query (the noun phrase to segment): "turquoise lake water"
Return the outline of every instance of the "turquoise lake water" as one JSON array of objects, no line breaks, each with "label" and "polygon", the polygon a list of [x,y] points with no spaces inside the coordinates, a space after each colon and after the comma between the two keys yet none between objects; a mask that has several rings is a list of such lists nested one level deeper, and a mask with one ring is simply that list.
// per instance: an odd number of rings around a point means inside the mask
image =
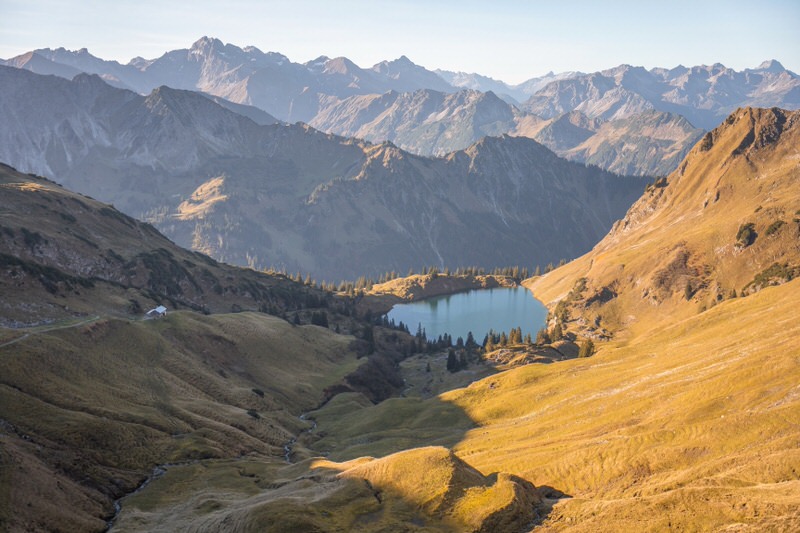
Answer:
[{"label": "turquoise lake water", "polygon": [[395,305],[387,315],[397,323],[401,321],[407,325],[412,334],[416,333],[419,323],[424,328],[428,339],[435,339],[440,335],[447,333],[451,335],[454,343],[459,336],[466,340],[468,332],[472,331],[475,340],[480,343],[489,330],[509,332],[512,328],[521,327],[524,335],[528,333],[535,337],[536,332],[544,326],[547,312],[543,304],[534,298],[531,292],[523,287],[477,290],[429,299],[412,303]]}]

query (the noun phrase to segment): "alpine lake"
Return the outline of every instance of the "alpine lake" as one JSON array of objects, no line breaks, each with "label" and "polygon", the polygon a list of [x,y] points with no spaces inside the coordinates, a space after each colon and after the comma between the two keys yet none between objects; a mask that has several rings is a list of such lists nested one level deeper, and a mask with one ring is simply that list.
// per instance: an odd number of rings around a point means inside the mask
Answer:
[{"label": "alpine lake", "polygon": [[534,336],[545,324],[547,309],[541,302],[534,298],[531,292],[522,287],[475,290],[427,299],[411,303],[395,305],[386,316],[398,324],[402,321],[409,329],[412,334],[416,333],[419,326],[423,328],[427,338],[432,340],[449,333],[454,341],[460,336],[466,341],[468,333],[472,332],[474,338],[479,344],[490,329],[496,333],[509,332],[514,328],[521,327],[523,335],[529,333]]}]

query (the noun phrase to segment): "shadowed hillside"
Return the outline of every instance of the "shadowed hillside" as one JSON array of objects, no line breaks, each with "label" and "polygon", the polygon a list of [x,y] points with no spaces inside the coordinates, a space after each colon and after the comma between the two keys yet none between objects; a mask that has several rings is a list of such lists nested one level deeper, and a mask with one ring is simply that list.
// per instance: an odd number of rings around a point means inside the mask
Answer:
[{"label": "shadowed hillside", "polygon": [[[147,224],[132,219],[109,206],[67,190],[44,178],[22,174],[6,166],[0,167],[0,393],[0,530],[102,531],[113,514],[112,501],[134,490],[158,464],[247,456],[282,462],[288,444],[310,425],[297,417],[340,392],[360,393],[376,402],[397,392],[402,383],[394,367],[410,337],[402,332],[384,330],[354,316],[352,301],[285,278],[221,264],[208,257],[179,248]],[[167,317],[144,321],[144,312],[160,303],[167,306]],[[370,340],[361,339],[369,328]]]},{"label": "shadowed hillside", "polygon": [[0,163],[0,285],[4,295],[0,325],[13,326],[45,324],[57,320],[107,314],[126,317],[140,315],[161,302],[171,308],[187,308],[202,311],[258,310],[277,313],[309,307],[331,306],[343,309],[346,301],[336,301],[327,293],[292,281],[282,275],[270,275],[218,263],[207,256],[179,248],[150,225],[124,215],[112,207],[67,190],[44,178],[19,173]]}]

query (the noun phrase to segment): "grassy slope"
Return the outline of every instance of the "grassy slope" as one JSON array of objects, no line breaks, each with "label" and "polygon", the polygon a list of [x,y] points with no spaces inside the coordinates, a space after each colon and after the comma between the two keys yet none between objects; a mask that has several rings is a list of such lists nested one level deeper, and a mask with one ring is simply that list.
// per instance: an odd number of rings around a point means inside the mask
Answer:
[{"label": "grassy slope", "polygon": [[800,280],[747,297],[726,302],[713,309],[670,326],[633,344],[609,343],[592,359],[567,361],[556,365],[523,367],[443,395],[442,399],[462,408],[478,425],[454,448],[461,457],[484,472],[505,471],[516,473],[538,485],[550,485],[574,497],[558,506],[550,520],[553,530],[568,526],[577,531],[620,530],[708,530],[741,523],[742,530],[795,529],[800,525],[800,431],[800,352],[798,344],[800,325],[796,320],[795,303],[800,295]]},{"label": "grassy slope", "polygon": [[184,308],[217,312],[236,310],[265,310],[274,314],[324,304],[340,309],[348,305],[344,300],[331,298],[322,291],[292,281],[281,275],[263,273],[219,263],[206,256],[180,248],[152,227],[125,215],[110,206],[65,189],[46,179],[18,172],[0,162],[0,293],[0,325],[18,328],[23,325],[49,324],[100,315],[124,317],[140,316],[149,309],[162,303],[171,309]]},{"label": "grassy slope", "polygon": [[[166,319],[142,322],[102,320],[83,326],[38,334],[0,349],[0,417],[6,425],[1,435],[4,459],[19,466],[3,473],[10,478],[10,491],[1,516],[11,530],[33,524],[40,529],[90,530],[102,528],[101,516],[109,511],[109,498],[130,490],[157,463],[248,454],[282,456],[284,443],[307,425],[296,416],[319,403],[322,391],[360,364],[348,348],[350,339],[314,326],[293,327],[285,321],[268,315],[246,313],[205,317],[191,313],[173,313]],[[247,414],[247,410],[259,412],[259,420]],[[251,389],[263,390],[263,398]],[[49,507],[48,500],[62,504]],[[42,499],[42,491],[52,496]]]},{"label": "grassy slope", "polygon": [[[737,112],[693,149],[680,168],[668,178],[666,187],[651,188],[631,209],[626,216],[591,252],[543,277],[526,283],[541,300],[551,305],[566,297],[578,278],[587,277],[587,289],[570,310],[572,319],[583,319],[584,329],[592,333],[608,332],[632,338],[647,334],[680,319],[687,318],[729,296],[734,289],[739,294],[754,277],[775,262],[800,265],[800,187],[798,183],[798,165],[800,138],[800,113],[745,109]],[[753,244],[743,248],[736,245],[738,229],[747,222],[753,222],[758,236]],[[591,296],[601,293],[605,287],[618,295],[606,303],[590,303]],[[767,236],[767,230],[777,219],[786,222],[777,232]],[[685,291],[688,282],[694,291],[687,302]]]}]

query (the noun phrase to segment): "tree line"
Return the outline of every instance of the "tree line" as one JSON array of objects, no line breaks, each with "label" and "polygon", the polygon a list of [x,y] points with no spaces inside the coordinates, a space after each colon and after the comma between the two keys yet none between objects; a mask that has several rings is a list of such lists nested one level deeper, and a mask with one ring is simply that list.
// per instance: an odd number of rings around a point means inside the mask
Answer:
[{"label": "tree line", "polygon": [[[368,276],[361,276],[354,280],[342,280],[337,283],[323,280],[319,282],[308,274],[304,276],[301,272],[287,273],[286,269],[277,269],[273,267],[261,270],[268,274],[282,276],[295,282],[320,289],[331,293],[338,292],[353,297],[361,293],[371,290],[374,285],[389,282],[402,276],[396,271],[386,272],[376,277]],[[424,266],[419,270],[419,274],[435,277],[439,275],[461,277],[490,275],[508,277],[518,282],[528,278],[543,275],[567,263],[566,259],[561,259],[557,266],[550,262],[543,268],[538,265],[532,271],[527,267],[514,266],[496,267],[490,269],[475,266],[459,267],[453,270],[448,267],[442,268],[435,266]],[[414,268],[410,268],[405,277],[413,276],[417,273]]]}]

